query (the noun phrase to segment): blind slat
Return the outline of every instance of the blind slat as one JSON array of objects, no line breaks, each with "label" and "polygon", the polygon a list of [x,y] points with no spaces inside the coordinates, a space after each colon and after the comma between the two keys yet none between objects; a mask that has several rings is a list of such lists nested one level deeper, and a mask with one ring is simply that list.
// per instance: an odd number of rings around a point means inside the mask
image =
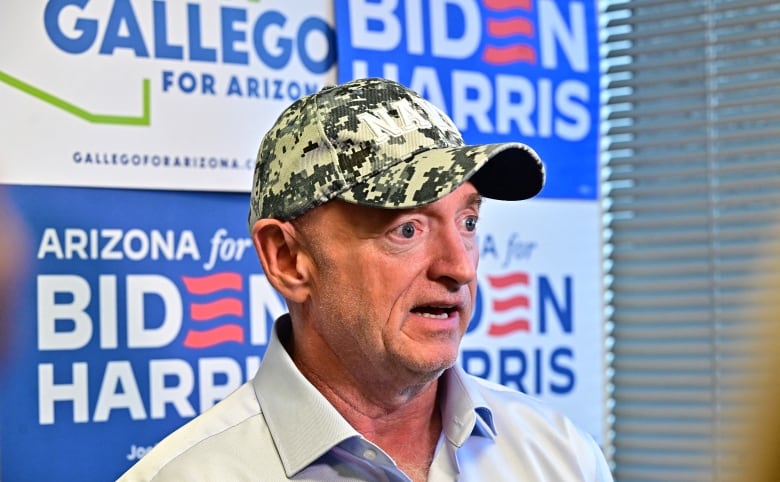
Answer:
[{"label": "blind slat", "polygon": [[718,461],[724,457],[725,424],[722,411],[738,403],[744,384],[734,377],[744,367],[742,346],[752,335],[746,331],[753,268],[761,261],[756,252],[768,238],[780,210],[780,5],[768,0],[606,0],[600,4],[604,28],[603,158],[606,315],[611,331],[612,458],[616,481],[718,480]]}]

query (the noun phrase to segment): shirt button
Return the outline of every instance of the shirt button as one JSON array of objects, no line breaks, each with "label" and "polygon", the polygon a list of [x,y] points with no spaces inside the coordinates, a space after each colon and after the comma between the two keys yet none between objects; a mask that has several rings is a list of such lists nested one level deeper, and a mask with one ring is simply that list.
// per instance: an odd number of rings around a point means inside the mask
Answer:
[{"label": "shirt button", "polygon": [[372,461],[376,459],[377,455],[376,451],[372,449],[366,449],[363,454],[364,458],[368,460],[372,460]]}]

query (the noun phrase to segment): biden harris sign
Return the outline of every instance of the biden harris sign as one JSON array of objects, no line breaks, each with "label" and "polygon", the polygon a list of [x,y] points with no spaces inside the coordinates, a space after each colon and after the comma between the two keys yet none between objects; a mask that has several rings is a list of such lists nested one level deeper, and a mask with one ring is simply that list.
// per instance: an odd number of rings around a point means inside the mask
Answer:
[{"label": "biden harris sign", "polygon": [[537,198],[520,204],[485,202],[480,222],[480,246],[479,291],[474,315],[464,341],[460,360],[467,371],[542,398],[574,419],[600,442],[604,440],[606,380],[601,295],[601,252],[598,155],[599,71],[595,2],[559,0],[335,0],[340,81],[369,76],[389,77],[420,92],[450,115],[468,143],[520,141],[530,144],[545,161],[547,184]]},{"label": "biden harris sign", "polygon": [[541,197],[594,200],[598,195],[597,172],[599,81],[598,49],[594,2],[539,0],[380,0],[336,0],[336,19],[339,29],[339,80],[378,75],[393,79],[416,90],[448,113],[470,143],[520,140],[531,144],[546,162],[549,177]]},{"label": "biden harris sign", "polygon": [[[2,480],[114,480],[165,435],[208,408],[254,375],[265,349],[273,320],[287,309],[263,275],[246,230],[247,196],[235,194],[15,186],[9,192],[28,222],[34,260],[32,275],[23,286],[11,367],[2,385]],[[30,456],[45,453],[45,463],[35,463]]]}]

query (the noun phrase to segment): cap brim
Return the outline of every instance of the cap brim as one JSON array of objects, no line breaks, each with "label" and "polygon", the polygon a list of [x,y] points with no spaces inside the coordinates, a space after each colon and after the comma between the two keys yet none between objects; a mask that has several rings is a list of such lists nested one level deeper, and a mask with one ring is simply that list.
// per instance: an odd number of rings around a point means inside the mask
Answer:
[{"label": "cap brim", "polygon": [[482,196],[502,200],[523,200],[535,196],[543,188],[545,175],[543,165],[538,155],[527,145],[520,143],[501,143],[495,144],[429,149],[391,167],[335,196],[347,202],[382,208],[411,208],[431,203],[452,192],[470,179]]}]

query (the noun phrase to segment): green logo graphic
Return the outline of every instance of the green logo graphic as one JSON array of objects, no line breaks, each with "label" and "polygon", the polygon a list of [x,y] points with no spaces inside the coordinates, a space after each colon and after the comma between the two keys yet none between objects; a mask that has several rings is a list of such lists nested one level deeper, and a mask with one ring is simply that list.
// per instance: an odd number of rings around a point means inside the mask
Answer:
[{"label": "green logo graphic", "polygon": [[133,126],[150,126],[150,79],[143,79],[143,107],[141,116],[128,116],[104,114],[97,114],[89,112],[74,104],[60,98],[12,76],[0,70],[0,81],[5,83],[45,102],[92,123],[99,124],[107,124]]}]

